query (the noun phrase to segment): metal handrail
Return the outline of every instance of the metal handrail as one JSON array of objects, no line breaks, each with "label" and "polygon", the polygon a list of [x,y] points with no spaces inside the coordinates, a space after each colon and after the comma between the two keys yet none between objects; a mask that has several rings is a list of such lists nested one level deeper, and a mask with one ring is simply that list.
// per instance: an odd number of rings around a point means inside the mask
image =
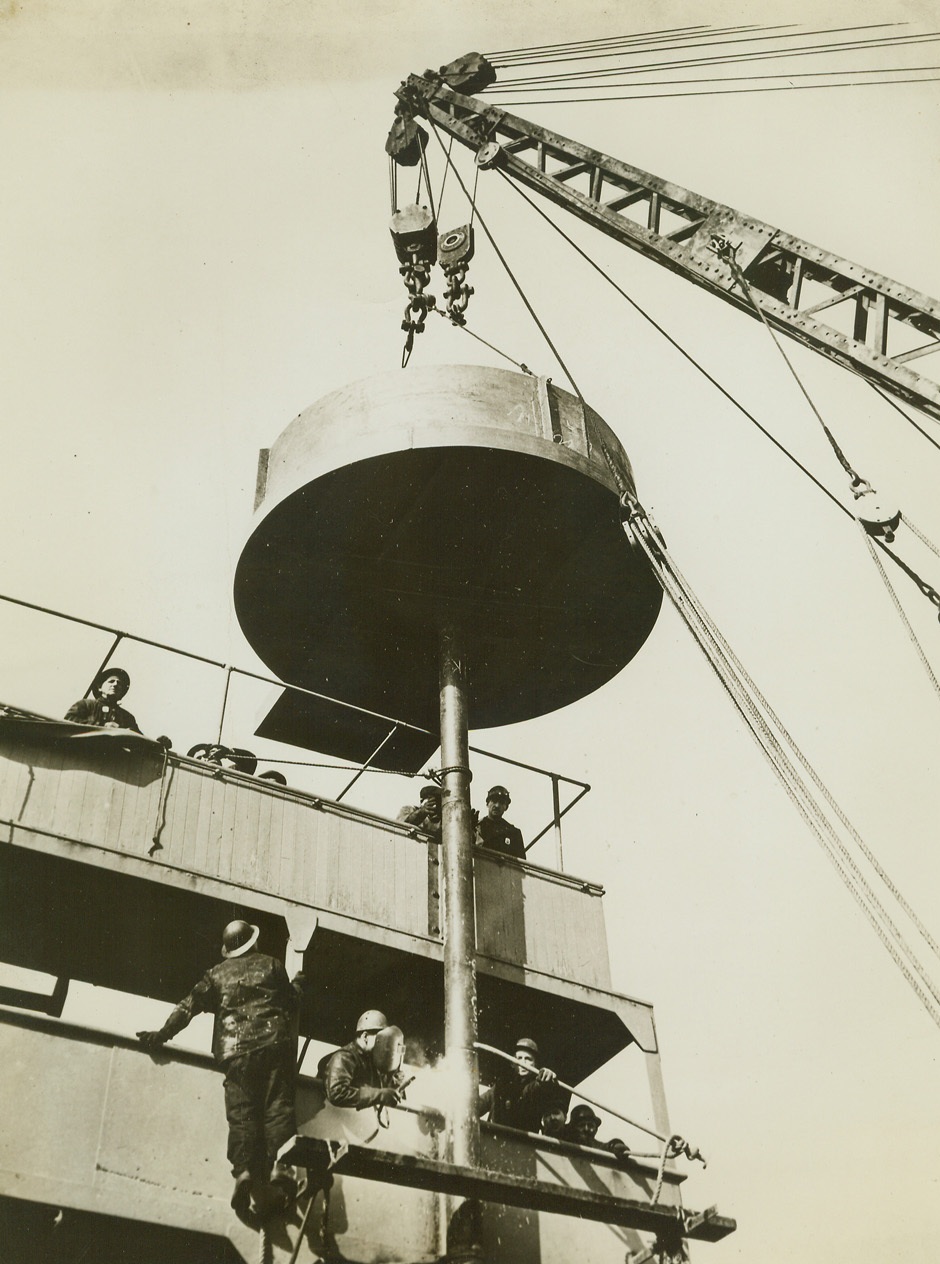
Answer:
[{"label": "metal handrail", "polygon": [[[107,665],[118,645],[125,640],[180,656],[225,672],[225,684],[218,725],[218,742],[221,740],[232,674],[308,696],[389,725],[390,730],[339,795],[341,799],[361,775],[370,770],[371,761],[400,728],[437,737],[433,731],[401,719],[397,719],[296,684],[231,664],[172,645],[6,594],[0,593],[1,601],[109,634],[114,640],[95,676]],[[564,774],[471,745],[470,752],[549,778],[552,784],[553,811],[550,820],[526,845],[527,853],[551,828],[555,830],[559,871],[563,869],[563,856],[561,843],[561,820],[591,789],[590,784]],[[561,809],[558,794],[559,781],[574,787],[579,791],[565,807]],[[269,758],[266,763],[295,763]],[[416,776],[401,769],[401,775]]]}]

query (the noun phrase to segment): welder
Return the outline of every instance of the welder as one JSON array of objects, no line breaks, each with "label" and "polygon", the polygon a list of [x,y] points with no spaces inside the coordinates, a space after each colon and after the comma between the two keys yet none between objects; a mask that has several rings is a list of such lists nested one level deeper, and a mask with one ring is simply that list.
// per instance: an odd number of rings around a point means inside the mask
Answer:
[{"label": "welder", "polygon": [[390,1057],[387,1045],[398,1042],[397,1062],[400,1067],[400,1029],[389,1026],[385,1014],[377,1010],[367,1010],[358,1018],[354,1040],[321,1058],[317,1074],[323,1079],[327,1098],[332,1105],[360,1110],[373,1106],[378,1108],[400,1104],[401,1095],[396,1086],[401,1081],[395,1055]]}]

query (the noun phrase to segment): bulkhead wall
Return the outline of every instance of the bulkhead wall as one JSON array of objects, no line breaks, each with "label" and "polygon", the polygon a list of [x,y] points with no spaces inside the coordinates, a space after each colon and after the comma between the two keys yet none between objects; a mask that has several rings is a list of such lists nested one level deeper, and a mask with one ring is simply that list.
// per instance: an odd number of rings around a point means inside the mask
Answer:
[{"label": "bulkhead wall", "polygon": [[235,583],[236,612],[247,637],[267,665],[288,681],[418,724],[436,728],[438,640],[443,624],[461,628],[469,662],[474,728],[510,723],[556,709],[600,687],[631,659],[648,635],[660,608],[661,593],[642,556],[631,549],[620,528],[619,494],[634,487],[631,465],[614,433],[594,411],[544,378],[476,366],[438,366],[368,378],[327,396],[296,418],[276,441],[262,466],[255,524],[239,562]]}]

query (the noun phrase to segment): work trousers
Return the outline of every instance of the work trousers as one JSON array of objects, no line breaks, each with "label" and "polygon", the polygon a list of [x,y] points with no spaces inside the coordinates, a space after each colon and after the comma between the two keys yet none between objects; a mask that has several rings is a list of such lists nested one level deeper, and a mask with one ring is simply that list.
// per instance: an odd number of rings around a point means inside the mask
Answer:
[{"label": "work trousers", "polygon": [[296,1055],[293,1044],[283,1042],[237,1055],[226,1063],[224,1085],[226,1112],[229,1126],[228,1155],[235,1177],[245,1170],[262,1177],[268,1176],[277,1153],[283,1143],[296,1133],[295,1106]]}]

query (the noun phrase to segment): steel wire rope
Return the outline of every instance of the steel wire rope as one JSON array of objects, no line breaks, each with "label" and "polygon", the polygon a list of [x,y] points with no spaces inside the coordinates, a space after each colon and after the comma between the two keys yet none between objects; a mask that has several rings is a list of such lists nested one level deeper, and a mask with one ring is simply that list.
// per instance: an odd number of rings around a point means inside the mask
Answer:
[{"label": "steel wire rope", "polygon": [[[917,46],[940,39],[940,31],[929,31],[916,34],[836,42],[808,47],[797,47],[769,50],[750,50],[746,52],[722,54],[716,57],[705,56],[627,67],[610,67],[599,70],[564,72],[564,78],[598,77],[624,73],[632,75],[664,70],[685,69],[698,66],[728,65],[736,63],[800,57],[856,50],[876,51],[887,48]],[[517,91],[529,86],[539,77],[525,76],[517,80],[504,80],[500,86],[507,90]],[[544,76],[547,81],[554,81],[558,76]],[[739,43],[745,41],[731,40],[724,43]],[[495,84],[490,86],[489,92],[497,88]],[[828,32],[812,32],[819,35]]]},{"label": "steel wire rope", "polygon": [[753,292],[736,257],[735,249],[729,247],[724,250],[716,250],[716,254],[728,262],[733,274],[745,297],[754,309],[780,355],[807,404],[819,423],[835,455],[843,469],[851,478],[853,491],[863,484],[870,488],[868,480],[863,479],[851,465],[834,435],[831,431],[797,370],[754,296]]},{"label": "steel wire rope", "polygon": [[[489,53],[483,54],[489,62],[498,69],[544,65],[569,60],[591,60],[602,54],[628,53],[635,51],[641,55],[663,45],[673,48],[705,46],[718,40],[718,36],[759,30],[776,31],[792,30],[796,23],[773,26],[762,26],[751,24],[712,28],[702,25],[643,33],[632,36],[623,36],[575,42],[565,45],[548,45],[520,51],[524,55],[513,56],[508,53]],[[688,46],[685,41],[697,41]]]},{"label": "steel wire rope", "polygon": [[879,386],[873,382],[868,383],[879,396],[899,413],[906,421],[935,447],[940,451],[940,442],[928,432],[898,404],[898,402],[889,395]]},{"label": "steel wire rope", "polygon": [[716,675],[774,769],[786,793],[821,845],[827,857],[840,875],[849,892],[859,905],[894,961],[931,1015],[940,1026],[940,1013],[915,979],[870,906],[866,904],[861,892],[855,885],[821,829],[821,816],[805,795],[801,798],[790,776],[791,768],[772,743],[765,740],[765,727],[756,711],[748,707],[745,700],[726,677],[712,658],[706,639],[698,627],[686,617],[682,600],[670,586],[668,578],[661,574],[653,563],[654,572],[699,646]]},{"label": "steel wire rope", "polygon": [[[571,386],[578,398],[584,403],[584,397],[573,376],[515,276],[482,216],[478,214],[479,221],[493,249],[532,318],[568,379]],[[431,129],[447,159],[445,147],[433,119],[429,119]],[[469,195],[459,171],[453,161],[449,159],[453,168],[454,175],[469,200]]]},{"label": "steel wire rope", "polygon": [[[777,72],[761,74],[744,74],[732,76],[706,76],[686,79],[676,78],[661,80],[632,81],[628,84],[578,84],[578,88],[586,90],[603,90],[618,86],[663,88],[691,84],[735,84],[752,80],[785,79],[789,80],[853,75],[898,74],[910,74],[940,70],[940,66],[879,67],[801,72]],[[930,80],[905,80],[898,82],[926,82]],[[808,85],[810,86],[841,86],[835,85]]]},{"label": "steel wire rope", "polygon": [[[687,36],[709,30],[707,24],[697,24],[689,26],[672,28],[660,28],[652,31],[640,32],[630,35],[588,38],[583,40],[564,41],[555,43],[488,51],[484,55],[491,63],[497,59],[530,54],[547,54],[553,51],[567,51],[583,47],[616,43],[633,43],[652,38],[666,38],[670,35],[676,37]],[[753,25],[738,29],[753,29]]]},{"label": "steel wire rope", "polygon": [[451,326],[468,334],[526,374],[531,375],[532,371],[523,363],[515,360],[505,352],[470,329],[466,323],[459,324],[451,319],[445,311],[437,308],[432,309]]},{"label": "steel wire rope", "polygon": [[444,165],[444,171],[438,196],[438,206],[440,212],[443,208],[443,199],[450,167],[449,166],[451,153],[455,137],[451,136],[447,148],[447,161]]},{"label": "steel wire rope", "polygon": [[505,172],[498,168],[498,172],[513,190],[555,230],[565,241],[619,293],[621,297],[689,363],[759,430],[793,464],[846,515],[851,517],[851,511],[805,466],[685,348],[634,299],[562,228]]},{"label": "steel wire rope", "polygon": [[940,548],[930,540],[922,530],[916,526],[909,516],[902,512],[901,519],[909,528],[918,539],[928,547],[936,556],[940,557]]},{"label": "steel wire rope", "polygon": [[680,92],[630,94],[626,95],[586,97],[568,97],[545,99],[527,99],[493,103],[501,107],[506,106],[514,108],[521,106],[590,103],[657,100],[755,93],[782,92],[802,92],[825,89],[837,89],[878,86],[901,86],[936,82],[940,81],[940,75],[917,79],[886,79],[840,83],[810,84],[791,86],[787,85]]},{"label": "steel wire rope", "polygon": [[[732,38],[705,38],[698,45],[692,44],[687,47],[700,47],[760,42],[786,38],[777,33],[738,36],[731,27],[731,32],[720,30],[715,35],[731,34]],[[543,58],[530,59],[526,64],[530,65],[561,62],[595,60],[620,55],[621,49],[607,51],[589,52],[583,54],[569,52]],[[793,38],[801,39],[814,36],[844,34],[860,30],[876,30],[897,27],[899,23],[880,23],[845,27],[822,28],[794,33]],[[850,47],[879,47],[883,44],[917,42],[922,36],[894,36],[874,37],[864,40],[843,41]],[[796,52],[842,51],[836,46],[821,44],[806,49],[796,46]],[[739,59],[752,56],[749,52],[731,55]],[[772,27],[758,28],[769,32],[779,31],[784,28]],[[770,51],[770,55],[788,55],[790,50],[783,50],[783,54]],[[754,56],[762,56],[759,50]]]},{"label": "steel wire rope", "polygon": [[[732,666],[748,692],[762,707],[841,824],[934,953],[940,958],[940,946],[904,896],[818,774],[788,729],[749,673],[672,558],[661,536],[657,531],[657,543],[673,574],[699,617],[709,627],[709,633]],[[883,570],[870,538],[859,523],[876,564]],[[906,616],[901,609],[901,617],[906,620]],[[925,664],[932,675],[929,664]]]},{"label": "steel wire rope", "polygon": [[[729,248],[715,253],[728,261],[734,276],[746,298],[754,308],[802,394],[821,427],[844,471],[850,476],[853,495],[858,499],[862,489],[871,490],[871,484],[854,470],[825,421],[791,360],[754,296],[751,288],[737,260],[733,249]],[[925,581],[892,550],[882,545],[883,550],[914,582],[923,594],[940,609],[940,594]],[[904,617],[903,623],[935,687],[937,682],[928,660],[910,622]],[[853,515],[858,522],[863,525],[857,515]]]},{"label": "steel wire rope", "polygon": [[[702,650],[717,677],[778,774],[785,791],[815,835],[849,891],[863,911],[887,950],[936,1023],[940,1027],[940,1010],[934,1002],[940,1002],[940,993],[888,915],[808,790],[769,725],[766,717],[761,716],[741,681],[722,664],[722,655],[713,653],[717,645],[699,618],[691,619],[687,614],[689,593],[657,556],[660,547],[665,551],[657,532],[657,548],[653,548],[643,531],[635,530],[630,535],[639,543],[661,585]],[[872,903],[867,905],[862,891],[852,880],[833,848],[833,843],[856,875]],[[930,995],[925,993],[901,955],[900,946]],[[882,914],[883,925],[875,915],[876,909]]]},{"label": "steel wire rope", "polygon": [[[708,653],[709,660],[725,684],[725,671],[730,665],[732,672],[727,678],[733,681],[743,706],[754,721],[753,728],[762,732],[775,765],[786,785],[796,786],[807,802],[809,811],[820,828],[825,829],[830,839],[856,877],[861,888],[912,962],[922,980],[940,1003],[940,995],[846,847],[805,784],[801,780],[780,740],[781,736],[845,827],[865,852],[870,862],[877,862],[780,719],[735,655],[721,633],[672,560],[659,533],[650,523],[645,525],[652,534],[669,575],[682,597],[682,603],[676,603],[682,615],[685,605],[691,609],[700,627],[720,657]],[[901,894],[879,866],[880,875],[898,899]],[[929,932],[918,921],[918,928],[934,948]],[[765,710],[762,716],[756,702]],[[724,668],[717,666],[724,659]]]},{"label": "steel wire rope", "polygon": [[872,560],[892,601],[896,612],[905,627],[926,672],[936,692],[940,697],[940,683],[913,628],[894,587],[880,559],[874,549],[871,538],[863,524],[859,521],[859,528],[862,532]]},{"label": "steel wire rope", "polygon": [[[733,403],[768,437],[772,439],[775,445],[797,465],[818,487],[825,492],[833,502],[849,516],[858,521],[850,511],[804,467],[754,418],[743,407],[736,399],[732,396],[687,352],[650,317],[635,302],[630,296],[626,294],[608,274],[598,265],[561,229],[520,189],[514,183],[510,181],[527,203],[533,206],[573,247],[605,277],[638,312],[642,315],[678,350],[701,372]],[[801,752],[793,739],[786,731],[778,719],[778,724],[794,751],[821,791],[826,797],[833,809],[839,816],[845,826],[857,841],[869,861],[898,900],[904,910],[932,948],[936,951],[936,945],[926,928],[905,900],[872,853],[868,848],[837,804]],[[762,704],[771,709],[758,689],[756,694],[762,699]],[[872,891],[871,896],[875,903],[880,904],[877,897]],[[508,180],[510,178],[503,172],[499,172]],[[938,1023],[940,1023],[940,1015],[936,1015]],[[909,952],[909,956],[914,956],[906,948],[904,949]],[[751,685],[755,683],[747,678]],[[860,904],[861,898],[856,896]],[[849,857],[850,863],[855,864]],[[940,994],[936,997],[940,1001]],[[728,645],[729,652],[733,653]],[[912,958],[916,961],[916,957]]]},{"label": "steel wire rope", "polygon": [[[645,320],[744,416],[839,509],[848,517],[857,522],[857,517],[804,465],[738,400],[643,308],[581,247],[504,171],[498,168],[499,173],[515,192],[533,209],[593,268],[614,288],[641,317]],[[880,540],[875,537],[871,542],[889,556],[906,572],[922,593],[929,596],[933,591]],[[923,649],[915,639],[916,650],[923,658]]]}]

